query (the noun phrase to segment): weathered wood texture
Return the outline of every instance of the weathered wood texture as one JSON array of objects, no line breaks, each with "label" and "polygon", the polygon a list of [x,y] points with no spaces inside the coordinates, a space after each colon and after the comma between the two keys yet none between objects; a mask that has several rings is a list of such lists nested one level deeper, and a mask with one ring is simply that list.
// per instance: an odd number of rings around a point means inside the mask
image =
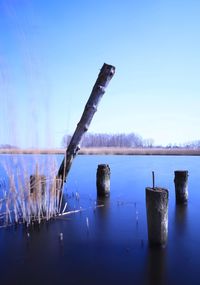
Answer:
[{"label": "weathered wood texture", "polygon": [[188,171],[184,170],[176,170],[178,171],[174,171],[174,176],[175,174],[174,181],[175,186],[176,202],[178,204],[186,204],[188,200]]},{"label": "weathered wood texture", "polygon": [[110,194],[110,169],[109,165],[105,164],[102,164],[98,165],[96,176],[97,195],[99,197],[108,197]]},{"label": "weathered wood texture", "polygon": [[159,188],[157,187],[153,188],[147,187],[146,190],[146,208],[147,214],[148,234],[148,238],[150,246],[155,245],[159,246],[163,246],[166,244],[168,235],[168,190],[163,188]]},{"label": "weathered wood texture", "polygon": [[44,195],[46,190],[46,177],[44,175],[40,175],[36,174],[38,175],[30,175],[30,194],[39,195]]},{"label": "weathered wood texture", "polygon": [[66,152],[65,158],[63,160],[58,171],[58,172],[57,176],[62,179],[62,183],[65,181],[70,169],[73,160],[76,156],[78,152],[80,149],[80,143],[84,134],[88,129],[94,115],[97,110],[97,107],[104,93],[106,88],[113,76],[115,72],[115,67],[104,63],[104,64],[101,69],[95,84],[93,88],[90,96],[88,100],[81,118],[72,137]]}]

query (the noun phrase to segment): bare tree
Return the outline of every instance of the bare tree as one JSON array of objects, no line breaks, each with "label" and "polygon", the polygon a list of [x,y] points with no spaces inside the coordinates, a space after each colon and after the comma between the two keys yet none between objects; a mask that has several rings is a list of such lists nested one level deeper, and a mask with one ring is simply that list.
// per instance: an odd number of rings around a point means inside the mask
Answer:
[{"label": "bare tree", "polygon": [[[137,135],[134,133],[126,134],[120,133],[120,134],[92,133],[89,133],[85,134],[83,139],[81,143],[81,147],[132,147],[142,147],[147,145],[148,143],[149,147],[154,142],[149,140],[148,141],[144,141],[141,136]],[[62,145],[63,147],[67,147],[71,139],[71,135],[65,135],[62,140]]]}]

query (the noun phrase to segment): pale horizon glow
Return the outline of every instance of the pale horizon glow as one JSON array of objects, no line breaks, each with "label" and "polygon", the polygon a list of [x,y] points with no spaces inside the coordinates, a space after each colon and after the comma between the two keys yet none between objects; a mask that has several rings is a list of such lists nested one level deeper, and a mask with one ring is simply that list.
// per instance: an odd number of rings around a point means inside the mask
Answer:
[{"label": "pale horizon glow", "polygon": [[116,1],[74,0],[76,1],[2,0],[0,4],[0,96],[1,100],[0,109],[1,128],[0,133],[0,144],[9,144],[25,148],[34,147],[49,148],[61,146],[62,136],[73,133],[79,120],[103,62],[114,65],[116,69],[116,73],[109,85],[90,126],[89,132],[98,133],[136,133],[145,139],[152,138],[155,145],[181,144],[200,139],[199,129],[200,121],[199,109],[200,103],[200,58],[199,54],[200,46],[200,2],[195,0],[141,1],[132,0]]}]

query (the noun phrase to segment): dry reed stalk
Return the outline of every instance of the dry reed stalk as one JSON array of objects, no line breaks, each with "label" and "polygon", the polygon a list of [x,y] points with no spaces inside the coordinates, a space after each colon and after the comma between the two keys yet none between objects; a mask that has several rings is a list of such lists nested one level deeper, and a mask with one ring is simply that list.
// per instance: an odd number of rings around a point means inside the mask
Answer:
[{"label": "dry reed stalk", "polygon": [[12,195],[11,200],[12,198],[13,203],[14,213],[14,217],[15,223],[18,223],[18,211],[19,213],[17,202],[16,196],[17,197],[15,185],[14,179],[14,175],[13,174],[10,178],[10,188]]},{"label": "dry reed stalk", "polygon": [[[1,226],[7,226],[13,223],[25,223],[29,226],[33,221],[37,221],[39,223],[44,220],[48,220],[52,218],[57,216],[60,212],[61,208],[60,201],[60,193],[59,189],[62,182],[60,179],[56,179],[56,171],[55,160],[52,164],[52,161],[47,164],[53,166],[48,169],[49,176],[44,179],[44,175],[40,175],[41,171],[44,172],[44,165],[40,166],[40,171],[38,162],[36,162],[36,167],[34,175],[35,179],[31,186],[30,183],[30,176],[24,163],[20,164],[20,168],[18,168],[14,175],[12,171],[7,162],[4,163],[4,168],[9,179],[8,185],[3,185],[2,180],[0,189],[2,193],[3,197],[0,201],[0,220]],[[17,166],[18,162],[13,159],[13,163]],[[31,193],[31,189],[35,189],[33,193]]]},{"label": "dry reed stalk", "polygon": [[[61,180],[62,182],[60,190],[59,188],[60,193],[59,202],[59,214],[61,211],[63,196],[63,187],[62,187],[64,184],[65,180],[65,176],[63,175]],[[66,173],[66,168],[67,158],[67,154],[66,152],[64,159],[64,164],[63,173]]]}]

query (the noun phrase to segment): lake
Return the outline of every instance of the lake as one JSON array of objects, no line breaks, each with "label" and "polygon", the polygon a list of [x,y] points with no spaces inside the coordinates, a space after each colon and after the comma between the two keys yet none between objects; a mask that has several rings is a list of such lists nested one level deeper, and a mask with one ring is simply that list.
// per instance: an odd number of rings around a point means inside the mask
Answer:
[{"label": "lake", "polygon": [[[199,284],[200,246],[200,158],[196,156],[132,156],[110,155],[106,156],[84,155],[76,158],[72,166],[64,191],[68,211],[82,210],[33,227],[19,226],[11,226],[0,229],[0,278],[1,284],[71,284],[159,284]],[[148,248],[145,199],[145,187],[152,186],[152,171],[155,171],[155,185],[169,189],[169,225],[168,242],[166,248]],[[47,176],[55,159],[58,165],[62,162],[63,155],[0,155],[0,178],[1,184],[7,181],[7,175],[3,166],[7,163],[14,172],[26,165],[26,170],[29,175],[34,173],[36,160],[40,166],[40,171]],[[189,200],[187,206],[176,206],[175,201],[174,180],[174,170],[189,170]],[[109,164],[111,171],[111,193],[110,198],[98,200],[96,196],[96,172],[97,166],[102,163]]]}]

